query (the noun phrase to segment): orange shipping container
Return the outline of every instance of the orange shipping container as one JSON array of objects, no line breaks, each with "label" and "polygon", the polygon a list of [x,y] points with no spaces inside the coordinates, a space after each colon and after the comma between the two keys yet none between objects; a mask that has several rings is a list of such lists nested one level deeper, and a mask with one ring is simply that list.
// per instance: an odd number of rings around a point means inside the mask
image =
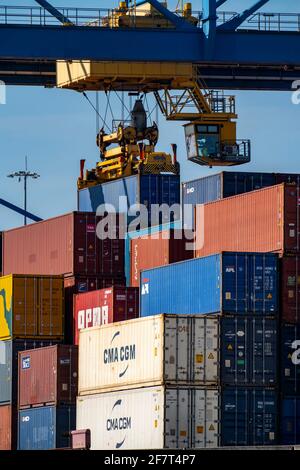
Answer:
[{"label": "orange shipping container", "polygon": [[10,275],[0,278],[0,340],[4,340],[18,338],[33,338],[37,339],[48,338],[55,338],[59,339],[63,338],[64,330],[63,326],[64,322],[64,291],[63,276],[38,276],[16,275]]},{"label": "orange shipping container", "polygon": [[[139,287],[140,275],[141,271],[193,258],[194,255],[192,247],[193,237],[192,231],[186,231],[178,229],[173,229],[169,230],[159,231],[150,235],[145,235],[131,240],[130,257],[130,285],[133,287]],[[188,249],[188,244],[190,245],[190,249]]]},{"label": "orange shipping container", "polygon": [[223,251],[260,252],[276,252],[281,255],[285,252],[295,252],[299,251],[300,233],[300,200],[299,189],[296,185],[284,184],[275,186],[228,198],[196,207],[196,243],[195,252],[197,257],[204,256]]},{"label": "orange shipping container", "polygon": [[1,405],[0,408],[0,451],[14,450],[16,447],[16,412],[11,405]]}]

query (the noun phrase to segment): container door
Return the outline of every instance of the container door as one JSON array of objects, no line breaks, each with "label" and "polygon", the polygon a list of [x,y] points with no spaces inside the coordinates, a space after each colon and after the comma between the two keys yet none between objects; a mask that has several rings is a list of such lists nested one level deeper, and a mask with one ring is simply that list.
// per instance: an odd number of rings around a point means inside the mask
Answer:
[{"label": "container door", "polygon": [[55,440],[56,416],[56,408],[52,407],[43,407],[39,408],[33,408],[25,410],[19,412],[19,443],[18,450],[44,450],[53,449],[56,447]]},{"label": "container door", "polygon": [[217,384],[219,380],[219,363],[220,359],[219,354],[219,317],[215,318],[212,318],[204,316],[204,318],[196,317],[190,320],[191,324],[193,321],[193,338],[190,347],[192,348],[191,359],[192,357],[191,364],[190,381],[205,384]]},{"label": "container door", "polygon": [[247,255],[248,283],[248,300],[247,311],[259,315],[273,315],[278,313],[278,280],[278,259],[277,255],[263,254],[257,254],[253,255]]},{"label": "container door", "polygon": [[59,407],[56,412],[56,449],[65,448],[70,448],[70,438],[68,435],[71,431],[76,429],[76,406],[66,406],[62,407]]},{"label": "container door", "polygon": [[280,414],[281,412],[280,420],[281,424],[280,435],[280,445],[292,445],[300,443],[300,398],[295,397],[291,397],[282,399],[281,403],[281,407]]},{"label": "container door", "polygon": [[222,384],[233,385],[241,385],[249,383],[250,375],[250,364],[252,358],[250,354],[249,348],[251,340],[249,336],[248,320],[243,318],[232,317],[228,318],[222,318],[221,323],[221,352],[222,356],[221,369],[221,378]]},{"label": "container door", "polygon": [[173,449],[191,448],[191,436],[190,417],[192,413],[191,405],[192,405],[191,389],[183,388],[171,388],[165,390],[165,448],[175,448]]},{"label": "container door", "polygon": [[278,417],[276,392],[272,390],[261,390],[257,389],[253,391],[252,396],[249,420],[250,426],[250,441],[249,445],[275,445],[278,441],[278,436],[277,423]]},{"label": "container door", "polygon": [[218,440],[219,436],[219,393],[217,389],[201,388],[196,388],[193,393],[193,407],[191,415],[192,425],[192,439],[191,448],[207,448],[212,447],[216,448],[219,444]]},{"label": "container door", "polygon": [[278,311],[278,259],[277,255],[225,253],[223,256],[223,312],[228,313],[266,315],[275,315]]},{"label": "container door", "polygon": [[38,335],[39,300],[38,293],[38,279],[34,277],[13,277],[13,333],[15,337],[33,337]]},{"label": "container door", "polygon": [[294,256],[283,257],[281,260],[281,302],[280,309],[281,307],[282,317],[283,321],[293,323],[300,323],[300,257],[296,255]]},{"label": "container door", "polygon": [[256,190],[278,184],[275,180],[275,174],[265,173],[254,173],[232,172],[223,172],[223,197],[229,197],[248,192]]},{"label": "container door", "polygon": [[59,346],[57,349],[57,379],[57,400],[59,404],[70,404],[75,403],[77,394],[78,372],[78,348],[75,346],[66,346]]},{"label": "container door", "polygon": [[63,278],[50,277],[48,278],[42,278],[38,279],[39,287],[40,320],[39,325],[39,335],[46,337],[50,336],[59,337],[63,336],[64,330],[64,310],[63,287]]},{"label": "container door", "polygon": [[249,319],[250,340],[249,353],[251,363],[250,366],[250,385],[269,386],[275,386],[278,380],[277,373],[278,349],[277,326],[277,320],[273,319],[261,319],[256,318],[252,319]]},{"label": "container door", "polygon": [[285,196],[284,207],[284,247],[286,251],[299,251],[300,247],[300,195],[299,186],[286,186],[284,192]]},{"label": "container door", "polygon": [[221,446],[245,446],[250,444],[248,424],[249,414],[249,393],[251,392],[244,389],[231,388],[222,390],[221,436]]},{"label": "container door", "polygon": [[193,360],[191,356],[191,345],[193,341],[193,331],[191,322],[189,318],[184,318],[177,316],[179,317],[165,317],[164,338],[164,363],[165,379],[167,383],[191,382],[192,378],[191,375],[193,367]]},{"label": "container door", "polygon": [[292,324],[281,324],[280,350],[281,366],[281,387],[282,393],[286,396],[299,396],[300,392],[300,325]]},{"label": "container door", "polygon": [[94,275],[99,272],[99,258],[100,254],[98,250],[98,245],[99,241],[96,235],[96,224],[97,224],[95,215],[79,213],[74,215],[74,274],[87,274]]}]

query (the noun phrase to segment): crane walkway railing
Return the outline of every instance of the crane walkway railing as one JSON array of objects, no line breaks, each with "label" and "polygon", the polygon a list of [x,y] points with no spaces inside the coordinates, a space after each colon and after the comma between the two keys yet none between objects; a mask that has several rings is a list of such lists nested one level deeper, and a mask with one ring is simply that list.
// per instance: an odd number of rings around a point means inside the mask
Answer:
[{"label": "crane walkway railing", "polygon": [[[0,6],[0,25],[58,26],[62,24],[46,10],[42,7],[36,6]],[[241,25],[239,29],[262,31],[289,31],[300,32],[300,13],[284,13],[260,12],[254,14]],[[117,20],[118,14],[115,9],[91,8],[57,7],[57,10],[71,21],[75,26],[98,27],[107,27],[114,28],[120,26]],[[160,14],[147,11],[129,9],[125,15],[131,19],[126,25],[131,27],[140,26],[136,19],[139,16],[146,16],[153,19],[153,27],[170,27],[173,25],[166,19],[166,24],[162,23],[158,24],[157,18],[163,18]],[[232,19],[239,14],[235,12],[218,11],[217,25],[221,25]],[[193,11],[194,22],[200,29],[203,25],[203,15],[201,11]],[[184,13],[178,10],[174,13],[182,17]],[[150,20],[148,27],[152,24]]]}]

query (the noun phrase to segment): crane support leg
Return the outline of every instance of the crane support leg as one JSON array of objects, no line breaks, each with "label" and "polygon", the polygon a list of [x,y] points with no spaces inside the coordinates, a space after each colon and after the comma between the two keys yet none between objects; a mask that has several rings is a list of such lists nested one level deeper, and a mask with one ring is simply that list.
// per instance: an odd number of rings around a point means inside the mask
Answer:
[{"label": "crane support leg", "polygon": [[239,15],[236,16],[227,22],[219,26],[218,25],[218,30],[228,30],[232,31],[235,30],[247,19],[259,9],[269,2],[269,0],[260,0],[257,2],[251,7]]}]

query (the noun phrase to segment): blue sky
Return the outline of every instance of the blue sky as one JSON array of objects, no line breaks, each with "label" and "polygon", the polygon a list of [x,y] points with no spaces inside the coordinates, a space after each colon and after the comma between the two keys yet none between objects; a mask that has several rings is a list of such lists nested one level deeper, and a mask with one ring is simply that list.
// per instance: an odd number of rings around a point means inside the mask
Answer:
[{"label": "blue sky", "polygon": [[[98,155],[95,143],[95,113],[81,95],[70,91],[32,87],[7,87],[7,104],[0,107],[0,153],[1,157],[0,196],[14,203],[22,205],[23,196],[22,187],[17,181],[6,178],[7,173],[23,168],[25,154],[29,159],[29,167],[41,175],[40,180],[29,182],[29,209],[44,218],[67,212],[76,209],[76,180],[78,175],[80,158],[86,158],[88,167],[94,166]],[[249,92],[237,92],[237,108],[239,115],[238,132],[239,138],[250,138],[252,142],[252,163],[239,169],[246,171],[281,171],[300,172],[299,156],[300,140],[299,126],[300,114],[300,106],[291,105],[291,93]],[[181,163],[183,181],[209,174],[217,170],[207,170],[186,161],[183,130],[180,124],[167,123],[160,117],[160,140],[157,148],[168,151],[172,142],[178,143],[178,156]],[[105,8],[113,6],[117,3],[107,0],[52,0],[53,5]],[[300,12],[299,0],[271,0],[265,10],[287,12]],[[22,225],[22,217],[0,207],[0,230]],[[240,11],[254,3],[254,0],[229,0],[223,10]],[[25,0],[12,0],[13,5],[35,5],[35,1]],[[193,1],[194,10],[201,9],[201,0]],[[169,6],[174,7],[178,0],[168,1]],[[100,101],[102,112],[105,102],[103,96]],[[11,3],[6,0],[0,2],[0,6]],[[116,112],[116,117],[121,116]]]}]

